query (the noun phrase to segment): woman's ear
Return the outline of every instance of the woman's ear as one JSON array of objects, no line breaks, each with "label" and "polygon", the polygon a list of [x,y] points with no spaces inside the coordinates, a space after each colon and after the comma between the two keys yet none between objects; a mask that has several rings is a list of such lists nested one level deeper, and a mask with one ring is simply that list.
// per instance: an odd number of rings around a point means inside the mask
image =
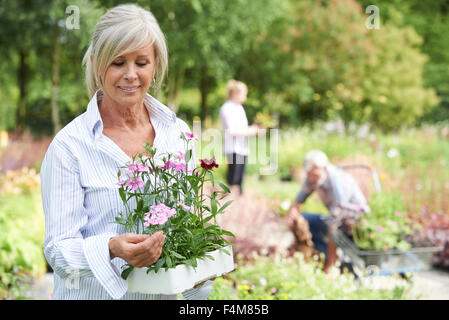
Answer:
[{"label": "woman's ear", "polygon": [[92,54],[90,54],[90,60],[93,65],[93,63],[94,55]]}]

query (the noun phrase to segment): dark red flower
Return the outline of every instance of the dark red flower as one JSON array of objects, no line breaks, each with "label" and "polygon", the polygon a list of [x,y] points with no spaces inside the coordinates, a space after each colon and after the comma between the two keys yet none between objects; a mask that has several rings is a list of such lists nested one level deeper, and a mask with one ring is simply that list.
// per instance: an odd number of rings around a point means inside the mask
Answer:
[{"label": "dark red flower", "polygon": [[200,159],[201,165],[201,167],[208,170],[212,170],[215,166],[217,168],[219,167],[217,163],[216,162],[215,157],[213,157],[209,160],[210,159]]}]

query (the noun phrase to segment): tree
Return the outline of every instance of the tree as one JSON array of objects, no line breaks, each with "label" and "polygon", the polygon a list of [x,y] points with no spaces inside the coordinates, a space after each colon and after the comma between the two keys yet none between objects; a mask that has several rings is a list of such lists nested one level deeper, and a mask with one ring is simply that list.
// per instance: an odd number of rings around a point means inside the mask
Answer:
[{"label": "tree", "polygon": [[[169,50],[169,65],[167,87],[167,103],[175,112],[179,104],[179,93],[185,85],[197,86],[201,93],[201,118],[205,119],[207,112],[207,99],[209,94],[215,87],[219,83],[234,76],[236,62],[240,56],[274,19],[282,13],[282,6],[285,1],[279,1],[275,2],[267,0],[250,1],[236,0],[223,1],[207,0],[200,1],[196,0],[156,0],[149,3],[149,8],[157,18],[162,29],[166,33]],[[148,2],[140,0],[139,4],[146,6]]]},{"label": "tree", "polygon": [[245,68],[246,64],[242,66],[241,74],[257,86],[262,102],[270,104],[272,110],[279,110],[284,121],[296,122],[319,119],[343,118],[346,122],[355,121],[360,122],[369,121],[376,125],[385,129],[393,129],[413,122],[427,110],[437,103],[435,92],[424,87],[422,73],[426,57],[420,51],[421,38],[411,28],[400,28],[383,23],[380,30],[370,30],[365,27],[365,21],[368,16],[363,12],[360,4],[353,0],[330,0],[325,2],[319,1],[292,1],[288,16],[283,20],[273,25],[273,29],[253,47],[247,55],[247,59],[255,62],[260,68]]},{"label": "tree", "polygon": [[[449,118],[449,43],[446,36],[449,32],[449,3],[445,0],[422,1],[414,0],[392,0],[387,2],[381,2],[377,4],[379,8],[382,21],[400,28],[407,27],[412,27],[419,34],[422,39],[421,51],[429,56],[424,66],[423,75],[424,85],[431,87],[435,89],[440,99],[440,104],[435,108],[428,110],[424,115],[424,119],[437,121]],[[359,0],[364,7],[372,3],[371,1],[365,0]]]}]

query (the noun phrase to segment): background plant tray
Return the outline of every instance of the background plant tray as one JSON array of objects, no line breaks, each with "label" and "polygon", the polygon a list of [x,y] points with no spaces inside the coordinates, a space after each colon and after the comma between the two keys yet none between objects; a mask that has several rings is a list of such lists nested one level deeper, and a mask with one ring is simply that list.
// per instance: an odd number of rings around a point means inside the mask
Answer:
[{"label": "background plant tray", "polygon": [[341,231],[337,230],[334,235],[334,243],[343,250],[344,254],[348,256],[353,264],[362,269],[365,269],[371,267],[376,267],[377,272],[381,275],[386,275],[396,273],[401,273],[418,271],[430,269],[432,265],[432,260],[435,253],[443,250],[443,246],[412,248],[406,251],[394,250],[379,251],[371,250],[362,250]]},{"label": "background plant tray", "polygon": [[227,246],[222,249],[227,251],[229,255],[220,250],[217,250],[207,253],[215,259],[213,261],[208,258],[201,260],[197,259],[197,268],[185,265],[180,265],[169,270],[161,269],[156,273],[151,270],[147,275],[147,268],[135,268],[129,275],[127,279],[128,283],[128,292],[136,292],[148,294],[163,294],[168,295],[180,293],[192,288],[197,284],[203,281],[216,277],[234,270],[234,263],[232,250],[232,246]]}]

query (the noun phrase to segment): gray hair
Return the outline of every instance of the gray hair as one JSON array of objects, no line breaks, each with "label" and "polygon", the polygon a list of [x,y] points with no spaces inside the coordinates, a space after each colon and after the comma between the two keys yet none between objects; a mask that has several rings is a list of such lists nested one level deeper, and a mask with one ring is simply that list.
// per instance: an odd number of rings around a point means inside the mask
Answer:
[{"label": "gray hair", "polygon": [[306,171],[307,172],[308,172],[315,166],[319,168],[323,168],[328,166],[329,164],[328,158],[325,153],[320,150],[311,150],[306,154],[304,162],[304,167]]},{"label": "gray hair", "polygon": [[[100,18],[95,27],[90,44],[83,59],[83,63],[86,67],[86,81],[89,97],[92,97],[96,91],[102,87],[103,82],[106,71],[114,59],[121,55],[141,49],[149,45],[154,45],[155,55],[158,59],[158,69],[155,75],[155,87],[159,87],[164,77],[168,63],[168,55],[165,37],[152,13],[136,5],[119,5],[109,10]],[[91,61],[90,55],[93,55],[93,61]]]}]

